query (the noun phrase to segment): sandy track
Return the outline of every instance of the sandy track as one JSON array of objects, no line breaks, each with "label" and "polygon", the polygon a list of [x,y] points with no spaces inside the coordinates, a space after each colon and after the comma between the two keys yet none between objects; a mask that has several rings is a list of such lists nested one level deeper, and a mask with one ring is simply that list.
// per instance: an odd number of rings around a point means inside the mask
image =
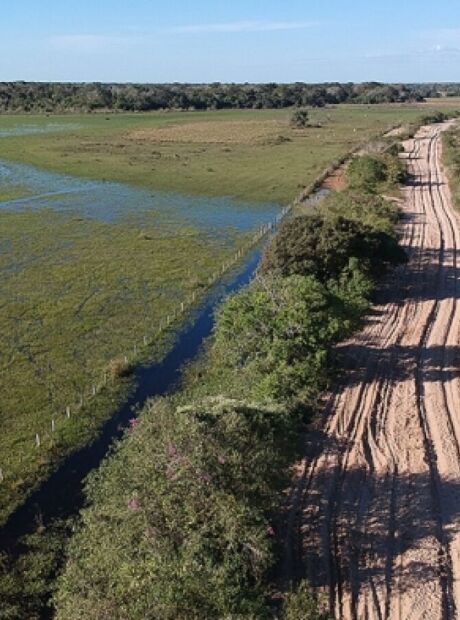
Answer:
[{"label": "sandy track", "polygon": [[344,379],[325,404],[323,433],[312,441],[317,454],[305,457],[292,500],[291,523],[293,531],[287,544],[286,569],[290,574],[301,565],[314,585],[327,592],[335,618],[382,620],[454,619],[460,616],[460,313],[457,257],[460,250],[460,236],[440,160],[441,154],[441,126],[424,128],[405,145],[411,180],[405,189],[401,230],[402,242],[410,256],[410,262],[393,273],[363,331],[342,346],[347,367]]}]

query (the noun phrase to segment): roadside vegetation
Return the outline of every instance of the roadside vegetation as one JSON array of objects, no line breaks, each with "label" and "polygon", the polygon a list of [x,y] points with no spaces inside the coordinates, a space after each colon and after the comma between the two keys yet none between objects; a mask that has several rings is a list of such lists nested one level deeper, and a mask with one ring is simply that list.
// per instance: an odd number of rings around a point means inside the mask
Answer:
[{"label": "roadside vegetation", "polygon": [[455,207],[460,210],[460,128],[458,125],[443,134],[443,161],[446,166],[449,179],[449,185]]},{"label": "roadside vegetation", "polygon": [[449,120],[455,119],[460,116],[460,100],[457,98],[446,98],[446,106],[435,106],[438,108],[428,111],[417,119],[405,125],[401,126],[399,135],[399,139],[402,140],[413,137],[421,126],[445,122]]},{"label": "roadside vegetation", "polygon": [[[214,335],[200,359],[189,368],[181,392],[150,403],[100,470],[91,476],[87,485],[88,503],[68,549],[66,566],[60,578],[54,601],[58,620],[82,618],[184,618],[278,618],[310,620],[327,617],[305,583],[296,584],[281,608],[269,580],[281,546],[282,524],[278,515],[283,489],[289,484],[291,464],[296,460],[300,436],[315,413],[317,399],[336,371],[334,345],[358,327],[380,276],[390,266],[405,260],[395,238],[396,209],[373,192],[373,166],[360,168],[360,188],[330,196],[321,212],[284,221],[268,248],[255,281],[248,288],[224,301],[217,314]],[[384,182],[391,184],[391,166],[386,165]]]}]

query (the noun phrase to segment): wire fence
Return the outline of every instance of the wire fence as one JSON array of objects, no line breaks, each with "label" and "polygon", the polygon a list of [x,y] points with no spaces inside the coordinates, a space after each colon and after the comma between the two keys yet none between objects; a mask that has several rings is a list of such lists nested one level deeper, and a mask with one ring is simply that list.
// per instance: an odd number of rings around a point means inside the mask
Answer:
[{"label": "wire fence", "polygon": [[[73,402],[66,405],[62,411],[58,411],[50,419],[48,428],[43,427],[31,433],[30,445],[37,450],[41,449],[46,442],[53,438],[54,434],[69,420],[80,411],[91,403],[110,382],[115,380],[115,376],[108,370],[104,370],[99,379],[92,382],[80,390]],[[197,300],[197,294],[194,290],[186,299],[178,303],[174,310],[160,319],[157,329],[140,337],[132,346],[131,350],[126,351],[110,361],[118,360],[125,370],[138,361],[143,352],[171,328],[174,322],[194,306]],[[238,249],[231,257],[220,265],[208,278],[206,282],[206,290],[212,287],[229,271],[235,267],[248,252],[260,243],[263,238],[272,232],[281,221],[292,209],[292,205],[288,205],[281,210],[273,220],[259,227],[246,244]],[[7,480],[7,472],[4,464],[0,469],[0,484]]]}]

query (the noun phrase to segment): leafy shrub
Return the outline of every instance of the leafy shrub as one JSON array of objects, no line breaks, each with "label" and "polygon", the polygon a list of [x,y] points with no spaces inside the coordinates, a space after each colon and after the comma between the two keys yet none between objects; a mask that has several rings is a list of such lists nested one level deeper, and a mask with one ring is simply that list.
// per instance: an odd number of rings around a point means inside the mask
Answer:
[{"label": "leafy shrub", "polygon": [[293,275],[289,277],[260,277],[251,287],[229,298],[218,313],[215,332],[215,346],[221,353],[221,358],[231,367],[243,367],[250,378],[253,397],[263,400],[287,400],[301,396],[302,400],[310,400],[326,382],[328,367],[328,349],[332,343],[347,332],[350,327],[342,302],[322,284],[312,276]]},{"label": "leafy shrub", "polygon": [[[54,579],[62,559],[62,550],[70,534],[70,526],[66,523],[58,521],[44,531],[43,526],[37,528],[37,532],[27,535],[20,540],[22,555],[15,561],[6,554],[0,553],[0,620],[16,620],[24,618],[32,620],[44,617],[44,609],[49,610],[49,602],[55,586]],[[45,617],[49,617],[46,611]]]},{"label": "leafy shrub", "polygon": [[387,186],[391,187],[396,186],[404,182],[406,178],[407,174],[406,166],[396,153],[387,152],[381,156],[386,168],[386,182]]},{"label": "leafy shrub", "polygon": [[347,179],[350,188],[361,192],[376,193],[380,186],[393,187],[404,181],[406,173],[404,164],[400,159],[397,152],[386,151],[388,152],[378,155],[366,155],[354,157],[347,169]]},{"label": "leafy shrub", "polygon": [[332,192],[325,198],[321,210],[324,216],[334,218],[340,216],[353,221],[375,232],[383,232],[395,238],[395,226],[399,217],[399,211],[396,205],[380,196],[374,194],[362,193],[351,190],[345,190],[340,192]]},{"label": "leafy shrub", "polygon": [[364,155],[352,159],[347,169],[347,178],[350,188],[367,191],[375,191],[378,185],[386,181],[386,168],[385,164],[381,159],[371,155]]},{"label": "leafy shrub", "polygon": [[290,121],[290,125],[295,128],[304,128],[308,126],[308,122],[309,118],[308,110],[304,109],[298,109],[293,112]]},{"label": "leafy shrub", "polygon": [[440,111],[436,111],[421,117],[420,121],[421,125],[424,125],[440,123],[447,121],[450,117],[448,115]]},{"label": "leafy shrub", "polygon": [[329,282],[329,289],[343,305],[348,321],[348,326],[350,329],[358,325],[363,315],[369,308],[370,303],[369,301],[375,285],[363,271],[359,263],[359,259],[351,258],[348,265],[342,272],[338,280]]},{"label": "leafy shrub", "polygon": [[280,408],[256,406],[220,398],[180,408],[165,399],[152,403],[144,413],[141,423],[130,432],[115,454],[90,480],[87,491],[92,505],[83,512],[83,523],[70,544],[69,558],[56,599],[58,619],[167,619],[222,618],[237,614],[260,617],[266,612],[262,578],[272,560],[272,530],[264,514],[272,508],[277,489],[287,482],[287,466],[291,459],[291,420]]},{"label": "leafy shrub", "polygon": [[[362,267],[373,275],[379,274],[389,264],[396,264],[404,259],[404,253],[399,247],[395,236],[388,233],[391,228],[390,222],[385,223],[386,230],[380,230],[376,223],[372,226],[360,221],[357,216],[361,211],[356,202],[352,207],[357,215],[349,219],[339,214],[343,207],[339,204],[331,207],[328,216],[317,215],[296,217],[283,222],[263,257],[259,270],[261,274],[273,273],[285,276],[295,274],[315,276],[321,283],[326,283],[331,279],[337,279],[348,264],[350,258],[354,257],[362,261]],[[382,207],[380,217],[385,220]]]},{"label": "leafy shrub", "polygon": [[282,620],[331,620],[330,615],[323,611],[307,581],[302,581],[297,588],[288,594],[286,598],[281,616]]}]

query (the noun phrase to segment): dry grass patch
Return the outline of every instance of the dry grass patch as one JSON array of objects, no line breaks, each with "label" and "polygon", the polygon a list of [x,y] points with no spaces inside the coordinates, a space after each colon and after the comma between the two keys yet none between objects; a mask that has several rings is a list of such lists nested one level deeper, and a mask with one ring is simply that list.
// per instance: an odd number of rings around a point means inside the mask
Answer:
[{"label": "dry grass patch", "polygon": [[236,144],[247,144],[262,143],[275,137],[287,129],[286,124],[277,120],[249,121],[219,121],[203,121],[173,124],[134,130],[126,134],[130,139],[155,142],[182,143]]}]

